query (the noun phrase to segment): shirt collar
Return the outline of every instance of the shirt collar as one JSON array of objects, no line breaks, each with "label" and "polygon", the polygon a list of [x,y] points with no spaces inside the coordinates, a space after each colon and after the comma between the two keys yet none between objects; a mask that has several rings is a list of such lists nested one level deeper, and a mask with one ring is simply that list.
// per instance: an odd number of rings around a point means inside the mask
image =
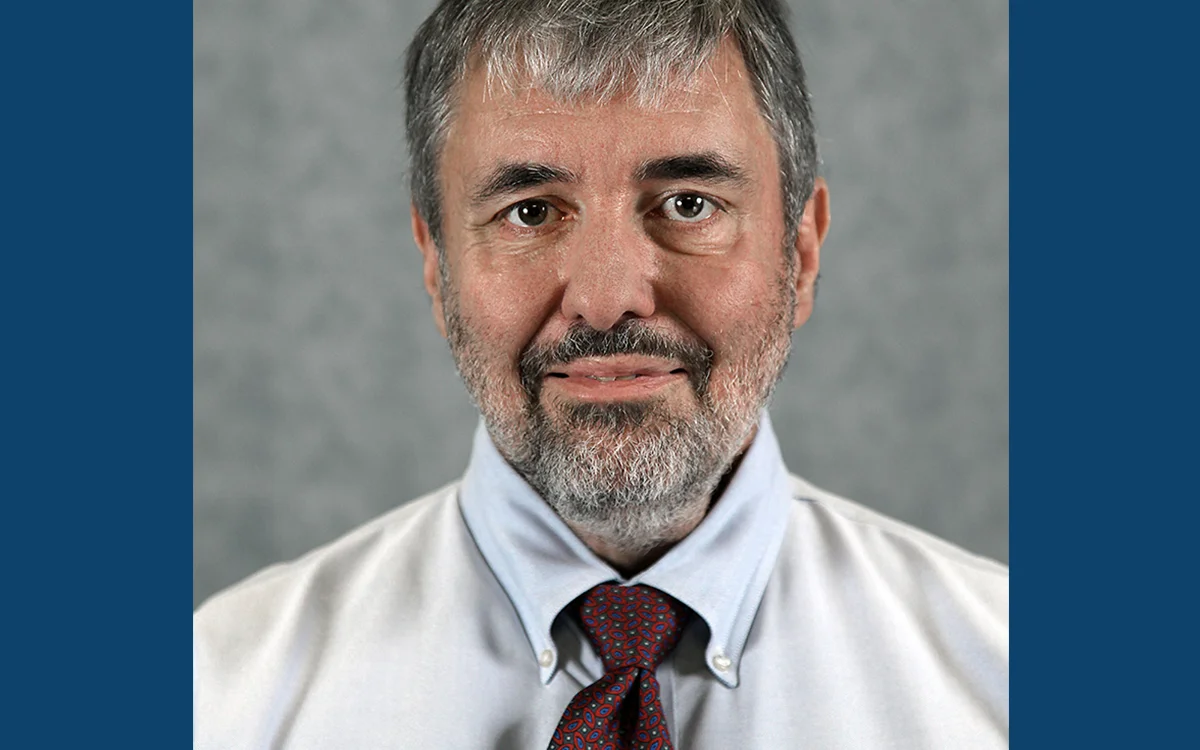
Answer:
[{"label": "shirt collar", "polygon": [[710,635],[705,660],[714,676],[729,687],[736,687],[742,651],[785,532],[790,486],[768,414],[763,413],[753,442],[717,503],[697,528],[647,570],[627,580],[585,546],[548,505],[499,454],[482,423],[476,430],[471,460],[461,487],[459,500],[464,520],[480,551],[513,604],[525,630],[544,683],[549,681],[557,668],[558,651],[550,632],[555,619],[563,608],[592,587],[608,581],[652,586],[683,602],[708,624]]}]

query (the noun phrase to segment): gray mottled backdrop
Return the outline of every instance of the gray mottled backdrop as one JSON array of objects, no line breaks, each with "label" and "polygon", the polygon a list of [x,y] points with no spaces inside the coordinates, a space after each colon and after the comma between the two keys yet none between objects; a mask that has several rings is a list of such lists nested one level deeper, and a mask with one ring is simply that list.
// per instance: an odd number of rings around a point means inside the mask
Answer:
[{"label": "gray mottled backdrop", "polygon": [[[200,0],[194,6],[194,592],[196,602],[268,564],[297,556],[370,518],[455,479],[464,468],[476,417],[431,320],[409,227],[400,87],[402,51],[433,0]],[[820,485],[931,531],[974,551],[1006,561],[1008,509],[1008,7],[1004,0],[793,0],[793,24],[813,89],[835,221],[822,256],[823,271],[816,317],[795,336],[795,353],[771,410],[790,468]]]}]

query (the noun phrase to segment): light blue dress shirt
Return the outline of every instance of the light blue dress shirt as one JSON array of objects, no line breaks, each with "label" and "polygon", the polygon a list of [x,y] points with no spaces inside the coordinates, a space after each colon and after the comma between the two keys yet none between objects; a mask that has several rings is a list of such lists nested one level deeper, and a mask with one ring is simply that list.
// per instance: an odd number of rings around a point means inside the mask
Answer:
[{"label": "light blue dress shirt", "polygon": [[586,547],[500,456],[481,427],[464,480],[399,508],[295,562],[268,569],[206,602],[194,616],[196,748],[544,748],[571,697],[603,674],[599,659],[565,607],[591,587],[607,581],[647,584],[675,596],[696,614],[673,654],[657,669],[668,728],[678,750],[744,748],[1003,748],[1008,740],[1008,569],[814,487],[786,472],[769,419],[764,413],[757,435],[721,497],[698,528],[643,573],[625,580]]}]

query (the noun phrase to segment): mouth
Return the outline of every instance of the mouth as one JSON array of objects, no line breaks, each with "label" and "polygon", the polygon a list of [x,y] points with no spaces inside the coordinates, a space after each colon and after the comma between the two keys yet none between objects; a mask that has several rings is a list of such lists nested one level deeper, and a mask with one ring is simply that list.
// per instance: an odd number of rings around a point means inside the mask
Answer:
[{"label": "mouth", "polygon": [[649,357],[621,355],[596,358],[585,358],[555,367],[545,375],[543,385],[579,400],[590,401],[628,400],[647,397],[675,384],[688,381],[689,372],[677,362]]},{"label": "mouth", "polygon": [[[627,382],[646,377],[658,377],[658,375],[638,373],[635,374],[612,376],[589,375],[584,377],[601,382],[614,382],[618,381]],[[568,375],[560,373],[551,373],[548,377],[567,378],[572,377]],[[682,369],[672,370],[670,374],[686,374],[686,371]]]}]

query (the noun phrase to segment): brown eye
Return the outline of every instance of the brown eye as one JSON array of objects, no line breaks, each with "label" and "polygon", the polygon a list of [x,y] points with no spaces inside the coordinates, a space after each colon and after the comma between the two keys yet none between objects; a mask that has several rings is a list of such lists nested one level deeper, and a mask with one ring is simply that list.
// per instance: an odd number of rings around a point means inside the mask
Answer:
[{"label": "brown eye", "polygon": [[509,222],[517,226],[531,228],[540,226],[547,223],[555,209],[543,200],[532,199],[519,202],[513,206],[506,212],[505,217]]},{"label": "brown eye", "polygon": [[710,216],[716,211],[717,207],[714,202],[700,195],[684,193],[668,197],[664,202],[661,207],[664,214],[667,218],[675,221],[692,222],[702,221]]}]

